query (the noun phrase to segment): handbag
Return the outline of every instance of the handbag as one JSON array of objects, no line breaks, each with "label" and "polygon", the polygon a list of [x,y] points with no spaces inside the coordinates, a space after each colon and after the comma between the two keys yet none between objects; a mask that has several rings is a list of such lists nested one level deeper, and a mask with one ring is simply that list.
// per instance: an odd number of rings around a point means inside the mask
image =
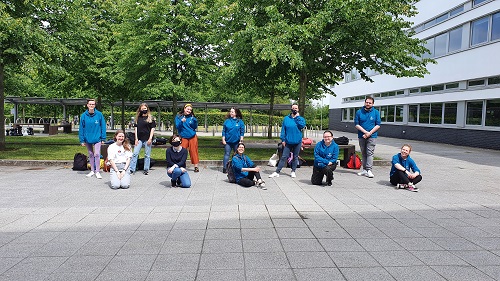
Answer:
[{"label": "handbag", "polygon": [[275,167],[276,167],[277,164],[279,159],[278,155],[275,152],[270,158],[268,164],[268,166]]}]

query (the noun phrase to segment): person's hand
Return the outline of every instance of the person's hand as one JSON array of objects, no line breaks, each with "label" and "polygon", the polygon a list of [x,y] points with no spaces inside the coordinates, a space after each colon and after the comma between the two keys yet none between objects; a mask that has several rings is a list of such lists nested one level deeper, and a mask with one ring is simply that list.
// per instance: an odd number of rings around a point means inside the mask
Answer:
[{"label": "person's hand", "polygon": [[256,167],[254,167],[254,172],[260,172],[260,167],[258,166]]},{"label": "person's hand", "polygon": [[151,145],[152,141],[151,139],[148,139],[147,144],[149,147]]},{"label": "person's hand", "polygon": [[332,162],[328,162],[328,166],[330,166],[334,164]]},{"label": "person's hand", "polygon": [[174,167],[172,167],[166,171],[169,173],[173,173]]},{"label": "person's hand", "polygon": [[81,143],[81,146],[86,146],[86,143]]},{"label": "person's hand", "polygon": [[224,145],[226,145],[226,141],[224,139],[220,142]]},{"label": "person's hand", "polygon": [[184,173],[188,171],[184,168],[182,167],[180,168],[182,173]]},{"label": "person's hand", "polygon": [[124,175],[124,171],[119,171],[117,174],[118,179],[122,179]]},{"label": "person's hand", "polygon": [[286,142],[284,140],[282,143],[283,148],[284,147],[286,146]]},{"label": "person's hand", "polygon": [[180,120],[183,122],[187,121],[186,120],[186,117],[184,117]]},{"label": "person's hand", "polygon": [[137,146],[138,144],[138,139],[136,138],[134,142],[135,144],[133,145]]}]

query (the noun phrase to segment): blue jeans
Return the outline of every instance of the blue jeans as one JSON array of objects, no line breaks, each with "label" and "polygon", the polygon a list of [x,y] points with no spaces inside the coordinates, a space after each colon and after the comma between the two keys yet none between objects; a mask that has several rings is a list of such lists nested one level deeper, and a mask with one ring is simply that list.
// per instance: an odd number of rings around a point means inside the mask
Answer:
[{"label": "blue jeans", "polygon": [[133,155],[130,165],[130,171],[133,172],[136,170],[137,162],[138,157],[141,149],[144,145],[145,148],[144,165],[144,171],[148,171],[150,167],[150,157],[151,153],[152,145],[147,145],[147,141],[145,142],[140,141],[142,140],[138,140],[138,145],[134,146]]},{"label": "blue jeans", "polygon": [[291,145],[292,144],[286,144],[286,145],[283,149],[283,153],[281,158],[276,169],[276,172],[279,173],[284,166],[288,159],[291,151],[293,154],[293,158],[291,164],[291,168],[292,172],[295,172],[296,168],[297,168],[298,158],[302,144],[300,142],[299,144],[295,144]]},{"label": "blue jeans", "polygon": [[223,168],[226,168],[227,163],[229,160],[231,151],[232,149],[235,153],[237,148],[238,143],[227,143],[227,141],[224,147],[225,155],[224,153],[223,164]]},{"label": "blue jeans", "polygon": [[182,171],[179,167],[175,167],[172,173],[169,173],[167,169],[167,175],[174,180],[180,179],[182,187],[185,188],[189,188],[191,185],[191,181],[188,172],[182,172]]}]

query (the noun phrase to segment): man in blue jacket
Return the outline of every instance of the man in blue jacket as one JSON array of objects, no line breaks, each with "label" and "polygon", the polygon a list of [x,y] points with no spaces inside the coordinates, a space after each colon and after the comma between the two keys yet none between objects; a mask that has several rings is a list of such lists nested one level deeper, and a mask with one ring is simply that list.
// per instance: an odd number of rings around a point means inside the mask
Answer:
[{"label": "man in blue jacket", "polygon": [[283,153],[275,172],[268,176],[271,178],[278,177],[281,170],[285,164],[291,151],[293,154],[293,158],[291,164],[291,177],[294,178],[296,177],[295,171],[297,167],[298,159],[302,143],[302,134],[301,130],[305,127],[306,123],[305,119],[299,114],[299,108],[297,104],[293,104],[291,108],[291,112],[288,116],[284,117],[280,137],[283,147]]},{"label": "man in blue jacket", "polygon": [[79,140],[82,146],[86,146],[89,156],[89,160],[91,168],[91,172],[86,177],[91,177],[95,175],[97,179],[102,179],[100,172],[100,156],[101,146],[106,140],[106,122],[102,113],[96,109],[96,101],[93,99],[88,99],[86,105],[88,109],[81,115],[79,130]]},{"label": "man in blue jacket", "polygon": [[326,130],[323,135],[323,140],[317,143],[314,150],[314,160],[313,173],[311,179],[312,184],[317,185],[322,185],[323,178],[326,174],[326,184],[331,187],[334,176],[333,178],[333,173],[337,166],[337,161],[339,153],[339,148],[337,144],[333,141],[333,132]]},{"label": "man in blue jacket", "polygon": [[357,174],[360,176],[366,176],[370,178],[374,177],[372,172],[373,160],[376,142],[377,134],[381,124],[381,119],[379,111],[373,107],[374,101],[374,97],[366,97],[364,106],[356,112],[354,122],[356,129],[357,127],[358,133],[359,145],[361,150],[363,170]]}]

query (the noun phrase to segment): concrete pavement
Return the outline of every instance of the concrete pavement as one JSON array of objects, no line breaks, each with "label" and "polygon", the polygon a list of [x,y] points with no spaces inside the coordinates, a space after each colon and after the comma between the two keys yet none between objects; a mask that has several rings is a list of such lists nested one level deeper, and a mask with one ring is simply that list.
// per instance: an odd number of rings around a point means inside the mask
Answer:
[{"label": "concrete pavement", "polygon": [[[85,173],[58,166],[33,167],[21,166],[0,166],[0,280],[411,280],[500,280],[500,187],[498,183],[500,151],[496,151],[410,141],[413,146],[412,156],[424,173],[419,193],[393,189],[388,182],[389,166],[374,166],[374,179],[357,176],[355,170],[337,169],[333,187],[310,185],[311,166],[297,169],[297,178],[289,177],[290,169],[283,169],[280,178],[266,178],[275,168],[265,167],[263,173],[268,190],[248,189],[227,182],[226,176],[215,167],[203,167],[199,173],[190,173],[193,185],[190,189],[172,188],[163,167],[157,167],[147,176],[138,173],[133,176],[131,188],[127,190],[112,190],[108,187],[110,174],[104,174],[104,179],[86,178]],[[380,137],[375,155],[388,160],[407,141]],[[334,132],[336,137],[346,135],[357,145],[355,134]],[[320,140],[320,133],[312,138]]]}]

